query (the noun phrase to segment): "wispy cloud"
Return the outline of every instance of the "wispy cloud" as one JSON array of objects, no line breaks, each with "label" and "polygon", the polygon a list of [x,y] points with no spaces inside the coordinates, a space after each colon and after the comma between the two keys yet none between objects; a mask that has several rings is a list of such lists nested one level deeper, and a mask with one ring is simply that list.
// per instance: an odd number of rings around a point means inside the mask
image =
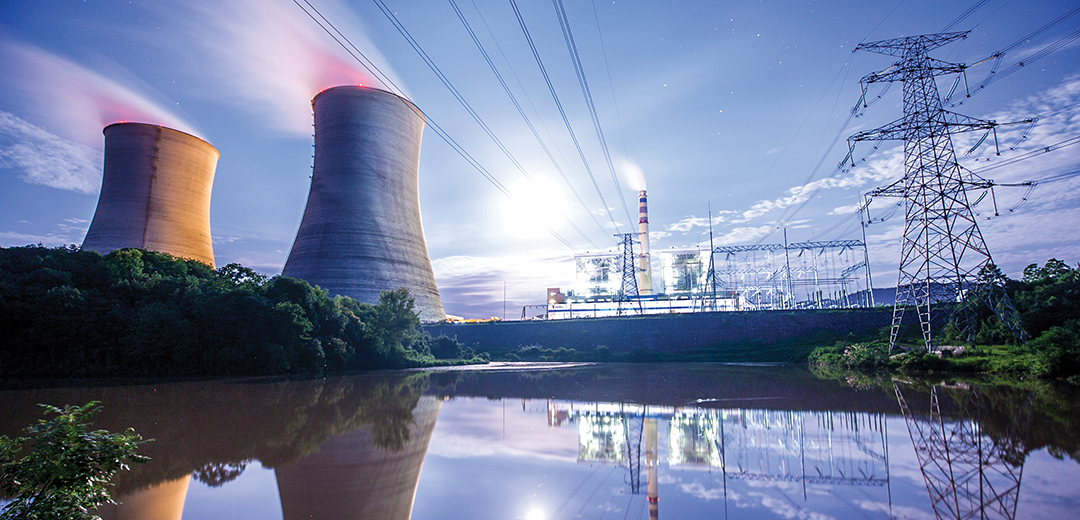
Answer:
[{"label": "wispy cloud", "polygon": [[28,112],[33,113],[35,122],[64,137],[92,147],[101,148],[103,141],[101,131],[104,126],[119,121],[132,121],[163,125],[192,134],[198,133],[190,123],[154,102],[131,86],[124,85],[64,58],[26,43],[20,42],[0,33],[0,62],[5,63],[4,74],[0,76],[0,84],[6,84],[28,100]]},{"label": "wispy cloud", "polygon": [[751,209],[743,212],[742,217],[747,220],[758,217],[775,210],[784,209],[805,202],[822,190],[854,188],[880,183],[887,180],[903,177],[903,155],[900,146],[889,150],[883,158],[869,162],[864,166],[836,175],[789,188],[783,196],[770,200],[762,200],[754,204]]},{"label": "wispy cloud", "polygon": [[[690,231],[696,227],[708,227],[710,224],[710,219],[706,217],[689,216],[682,219],[668,226],[667,231],[672,232],[681,232],[685,233]],[[722,213],[712,218],[711,225],[717,225],[728,220]]]},{"label": "wispy cloud", "polygon": [[469,317],[501,316],[505,294],[507,318],[519,316],[523,305],[543,302],[545,287],[566,287],[574,281],[575,271],[572,255],[561,253],[548,252],[530,256],[485,257],[481,256],[455,256],[433,259],[432,265],[440,295],[447,313]]},{"label": "wispy cloud", "polygon": [[755,227],[740,227],[732,229],[731,231],[715,238],[716,245],[745,244],[751,243],[762,237],[766,236],[773,231],[773,226],[769,225],[763,225]]},{"label": "wispy cloud", "polygon": [[0,168],[10,168],[19,171],[19,178],[29,183],[88,194],[97,193],[101,183],[101,152],[86,145],[64,139],[6,112],[0,111]]}]

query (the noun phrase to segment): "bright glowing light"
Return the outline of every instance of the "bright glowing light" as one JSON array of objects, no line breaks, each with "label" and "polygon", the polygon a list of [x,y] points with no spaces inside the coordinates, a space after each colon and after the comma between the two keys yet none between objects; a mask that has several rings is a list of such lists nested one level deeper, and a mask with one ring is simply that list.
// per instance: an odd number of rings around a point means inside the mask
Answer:
[{"label": "bright glowing light", "polygon": [[525,516],[525,520],[545,520],[545,516],[541,510],[534,508],[529,511]]},{"label": "bright glowing light", "polygon": [[523,179],[511,185],[511,192],[514,197],[513,201],[504,197],[500,202],[501,215],[506,231],[520,238],[536,238],[546,234],[545,225],[557,231],[564,223],[563,214],[569,214],[567,201],[559,185],[546,177],[534,176],[532,181]]}]

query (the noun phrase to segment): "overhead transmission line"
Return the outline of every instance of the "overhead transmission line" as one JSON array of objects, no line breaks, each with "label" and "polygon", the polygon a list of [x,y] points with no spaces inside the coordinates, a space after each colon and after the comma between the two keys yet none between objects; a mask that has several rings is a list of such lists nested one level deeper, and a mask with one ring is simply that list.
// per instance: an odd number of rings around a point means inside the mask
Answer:
[{"label": "overhead transmission line", "polygon": [[[995,52],[989,56],[970,65],[961,65],[961,72],[958,76],[944,101],[949,103],[961,80],[965,82],[966,99],[985,89],[989,85],[1004,78],[1064,47],[1080,38],[1080,30],[1075,31],[1063,37],[1028,57],[1000,71],[997,70],[1005,54],[1017,48],[1080,12],[1080,7],[1076,7],[1029,34],[1021,38],[1010,45]],[[966,69],[992,61],[994,62],[985,79],[972,90],[966,87]],[[962,105],[965,101],[961,100],[949,106],[954,106]]]},{"label": "overhead transmission line", "polygon": [[625,156],[629,157],[628,147],[626,146],[625,137],[622,126],[621,117],[616,98],[605,46],[597,10],[595,0],[591,1],[596,23],[598,35],[604,61],[609,86],[612,96],[612,100],[616,115],[616,119],[619,129],[619,133],[623,148],[623,152]]},{"label": "overhead transmission line", "polygon": [[[455,0],[448,0],[491,70],[510,99],[533,135],[571,192],[589,215],[602,232],[606,232],[596,217],[589,209],[590,205],[582,197],[575,188],[546,145],[501,74],[458,6]],[[590,241],[594,247],[598,247]]]},{"label": "overhead transmission line", "polygon": [[624,209],[628,221],[632,226],[633,220],[626,204],[626,199],[623,195],[618,176],[614,168],[609,149],[585,74],[562,0],[552,0],[572,62],[574,66],[580,88],[591,116],[596,133],[619,199]]},{"label": "overhead transmission line", "polygon": [[979,1],[961,14],[938,32],[941,33],[947,32],[960,23],[984,5],[990,0],[979,0]]},{"label": "overhead transmission line", "polygon": [[515,0],[509,0],[517,19],[545,81],[571,138],[605,210],[614,228],[618,230],[618,225],[614,218],[610,208],[605,199],[593,172],[586,158],[580,143],[572,128],[565,111],[535,45]]},{"label": "overhead transmission line", "polygon": [[[374,0],[375,3],[440,80],[451,92],[459,102],[469,113],[478,124],[526,179],[533,182],[533,178],[517,160],[454,86],[441,70],[427,54],[404,26],[382,0]],[[560,210],[560,216],[591,245],[598,247],[581,229]]]},{"label": "overhead transmission line", "polygon": [[369,58],[339,30],[316,8],[307,0],[303,2],[323,21],[321,22],[297,0],[292,0],[299,7],[356,61],[386,88],[403,97],[405,93],[392,80],[375,65],[373,61]]},{"label": "overhead transmission line", "polygon": [[[306,0],[303,2],[320,18],[317,18],[296,0],[292,0],[299,7],[356,61],[370,73],[385,87],[401,97],[405,97],[403,90],[399,87],[368,58],[316,8]],[[439,137],[472,166],[499,191],[513,202],[515,197],[496,177],[489,172],[443,129],[437,123],[430,115],[417,107],[424,116],[428,124]],[[564,245],[572,250],[578,250],[572,244],[550,227],[544,224],[545,229]],[[573,223],[568,220],[570,224],[576,228]]]}]

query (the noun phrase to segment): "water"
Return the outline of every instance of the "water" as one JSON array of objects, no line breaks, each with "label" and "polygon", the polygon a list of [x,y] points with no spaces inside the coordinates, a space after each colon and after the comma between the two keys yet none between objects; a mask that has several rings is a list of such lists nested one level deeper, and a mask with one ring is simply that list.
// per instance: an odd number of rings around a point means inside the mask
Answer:
[{"label": "water", "polygon": [[1080,503],[1080,419],[1076,388],[1046,383],[822,378],[796,366],[656,365],[503,366],[477,371],[383,373],[313,380],[245,380],[0,391],[0,433],[10,435],[42,416],[35,403],[72,404],[98,400],[106,406],[93,426],[116,431],[129,426],[153,441],[140,450],[154,460],[116,478],[119,507],[101,511],[103,518],[525,519],[764,518],[1070,518]]}]

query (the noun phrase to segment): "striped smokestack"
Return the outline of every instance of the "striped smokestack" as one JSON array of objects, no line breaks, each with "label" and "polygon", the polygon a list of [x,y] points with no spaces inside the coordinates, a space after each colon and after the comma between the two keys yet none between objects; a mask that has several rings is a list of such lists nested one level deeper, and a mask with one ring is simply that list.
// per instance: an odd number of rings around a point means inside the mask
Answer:
[{"label": "striped smokestack", "polygon": [[644,295],[649,295],[653,294],[652,283],[650,254],[649,233],[649,227],[646,189],[639,191],[639,234],[641,245],[639,256],[639,294]]}]

